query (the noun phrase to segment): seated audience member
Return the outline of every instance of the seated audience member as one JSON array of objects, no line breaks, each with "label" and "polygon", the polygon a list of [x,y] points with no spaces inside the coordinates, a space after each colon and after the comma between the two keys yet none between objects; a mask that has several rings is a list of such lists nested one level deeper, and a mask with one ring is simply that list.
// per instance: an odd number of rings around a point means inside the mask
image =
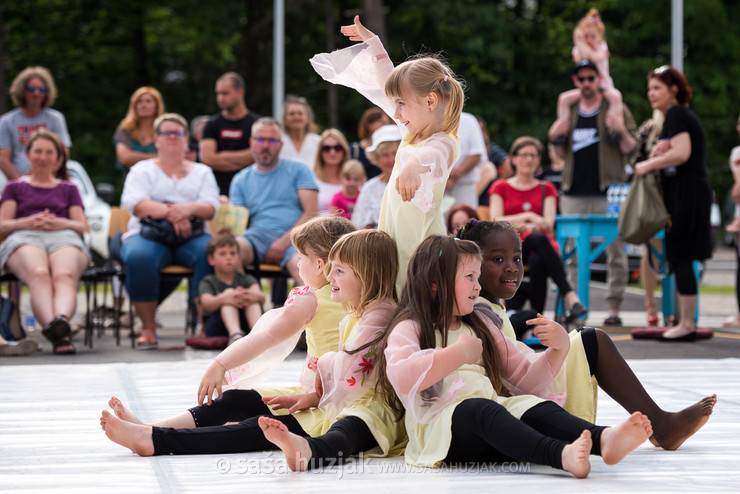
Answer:
[{"label": "seated audience member", "polygon": [[353,223],[361,228],[377,228],[381,205],[385,189],[390,177],[395,161],[395,156],[401,141],[401,135],[396,125],[384,125],[373,132],[370,146],[365,151],[370,162],[380,170],[380,174],[368,180],[361,188],[352,217]]},{"label": "seated audience member", "polygon": [[204,329],[206,337],[221,336],[229,336],[229,345],[244,336],[253,328],[262,313],[262,305],[265,299],[258,280],[251,275],[239,272],[240,260],[239,246],[233,235],[221,232],[210,239],[207,246],[208,262],[214,269],[214,273],[207,275],[200,281],[198,289],[200,302],[203,310]]},{"label": "seated audience member", "polygon": [[152,87],[143,86],[137,89],[131,96],[128,110],[126,115],[114,133],[113,140],[116,156],[116,165],[125,175],[132,166],[140,161],[156,157],[157,150],[154,141],[154,122],[164,111],[164,105],[162,97],[158,90]]},{"label": "seated audience member", "polygon": [[[190,295],[194,300],[200,280],[211,271],[205,251],[210,237],[203,224],[213,217],[219,205],[217,184],[212,171],[208,166],[184,159],[188,144],[188,129],[186,120],[178,114],[167,113],[160,116],[154,123],[157,158],[144,160],[133,166],[125,180],[121,203],[131,215],[121,248],[121,258],[125,264],[126,287],[137,314],[142,321],[142,332],[136,343],[139,348],[152,348],[157,346],[155,319],[156,306],[170,293],[160,293],[160,270],[171,264],[183,265],[194,270]],[[146,224],[153,220],[174,230],[173,239],[150,234],[148,228],[142,228],[142,219]]]},{"label": "seated audience member", "polygon": [[298,272],[298,259],[297,252],[290,242],[290,233],[292,229],[318,214],[318,187],[310,169],[301,161],[279,158],[282,143],[279,123],[272,118],[263,117],[254,122],[250,146],[254,153],[255,164],[237,174],[232,182],[229,195],[231,204],[248,208],[250,212],[250,224],[244,236],[238,238],[242,262],[246,266],[262,263],[278,264],[288,271],[298,285],[304,284]]},{"label": "seated audience member", "polygon": [[189,149],[187,158],[193,161],[201,162],[200,155],[200,142],[202,139],[204,128],[210,117],[209,115],[200,115],[193,118],[190,123]]},{"label": "seated audience member", "polygon": [[476,211],[471,207],[465,204],[453,206],[448,213],[446,225],[448,234],[455,235],[458,229],[466,224],[471,219],[479,220],[480,219]]},{"label": "seated audience member", "polygon": [[349,160],[344,163],[341,171],[342,179],[342,189],[333,196],[329,204],[330,215],[339,215],[350,220],[355,207],[360,189],[366,181],[365,172],[361,162],[357,160]]},{"label": "seated audience member", "polygon": [[342,189],[341,170],[345,162],[350,159],[348,142],[340,130],[331,128],[324,131],[321,135],[318,152],[313,163],[313,171],[318,187],[318,200],[319,214],[326,217],[329,213],[329,203],[334,195]]},{"label": "seated audience member", "polygon": [[280,154],[280,158],[296,159],[302,161],[308,165],[312,164],[318,152],[320,137],[316,132],[316,127],[313,111],[305,98],[291,95],[286,97],[283,109],[283,124],[284,132],[282,136],[283,146]]},{"label": "seated audience member", "polygon": [[350,158],[359,160],[364,166],[367,179],[369,180],[380,174],[381,170],[372,162],[367,155],[367,149],[372,143],[372,136],[376,130],[383,126],[392,125],[393,122],[389,116],[378,107],[374,106],[365,110],[361,116],[358,125],[358,135],[359,141],[353,142],[350,146]]},{"label": "seated audience member", "polygon": [[89,253],[82,239],[86,226],[82,201],[77,187],[67,179],[66,150],[59,137],[47,130],[41,129],[32,134],[26,145],[26,155],[30,163],[30,174],[8,182],[0,198],[0,233],[7,238],[0,244],[0,266],[7,268],[22,282],[29,286],[31,308],[36,319],[43,327],[43,335],[52,342],[54,354],[72,354],[76,351],[72,343],[69,321],[75,313],[79,280],[89,263]]}]

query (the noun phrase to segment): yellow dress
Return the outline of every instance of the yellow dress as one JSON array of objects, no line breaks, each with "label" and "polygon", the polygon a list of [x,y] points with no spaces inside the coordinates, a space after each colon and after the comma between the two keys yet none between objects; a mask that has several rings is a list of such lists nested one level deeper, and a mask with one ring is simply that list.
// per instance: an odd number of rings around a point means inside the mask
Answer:
[{"label": "yellow dress", "polygon": [[[578,331],[573,330],[569,333],[570,341],[570,347],[566,362],[567,398],[563,408],[571,414],[589,422],[595,423],[598,398],[598,384],[595,377],[591,376],[581,336]],[[508,338],[516,339],[514,330],[504,308],[485,299],[479,298],[478,302],[488,304],[501,318],[503,322],[502,331]]]},{"label": "yellow dress", "polygon": [[318,362],[324,393],[319,405],[325,412],[324,433],[336,421],[344,417],[354,416],[359,418],[366,424],[379,446],[364,454],[372,456],[402,455],[407,439],[403,420],[397,420],[394,414],[384,401],[375,397],[375,376],[374,369],[377,356],[377,344],[368,347],[357,353],[349,354],[343,350],[353,350],[373,341],[380,335],[384,333],[394,310],[394,303],[387,301],[376,303],[369,307],[361,317],[351,314],[345,318],[340,328],[341,337],[339,351],[325,354]]},{"label": "yellow dress", "polygon": [[[304,386],[295,386],[283,388],[260,388],[254,389],[262,396],[283,396],[304,393],[313,389],[313,380],[315,376],[316,362],[319,357],[328,352],[336,350],[339,344],[339,323],[346,315],[340,303],[330,301],[331,285],[326,285],[314,292],[318,300],[317,314],[305,327],[308,356],[303,368],[302,381]],[[319,409],[313,408],[293,414],[305,432],[314,437],[323,433],[324,415]],[[271,411],[275,415],[286,415],[290,412],[284,409]],[[304,388],[311,385],[309,389]]]},{"label": "yellow dress", "polygon": [[[406,463],[413,465],[427,467],[439,467],[447,455],[452,439],[451,427],[453,414],[457,405],[467,398],[485,398],[490,399],[504,406],[516,419],[533,406],[545,400],[532,395],[527,395],[508,397],[499,396],[493,388],[491,380],[486,376],[482,359],[475,364],[465,364],[457,370],[459,377],[463,379],[465,386],[455,398],[455,402],[441,411],[433,422],[425,424],[417,423],[411,414],[407,413],[405,417],[405,424],[409,437],[409,441],[405,451]],[[464,324],[459,329],[448,333],[448,346],[456,342],[460,334],[465,333],[474,336],[473,332]],[[438,348],[442,346],[441,335],[438,332],[437,343]]]}]

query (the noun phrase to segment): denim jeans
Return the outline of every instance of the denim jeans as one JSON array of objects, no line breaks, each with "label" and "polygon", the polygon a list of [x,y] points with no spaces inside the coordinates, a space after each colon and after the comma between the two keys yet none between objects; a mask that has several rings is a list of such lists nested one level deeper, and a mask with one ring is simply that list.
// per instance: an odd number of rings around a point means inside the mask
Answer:
[{"label": "denim jeans", "polygon": [[206,246],[212,235],[206,234],[192,238],[174,249],[160,243],[140,236],[136,234],[126,239],[121,246],[121,258],[125,265],[126,285],[131,300],[135,302],[148,302],[160,300],[160,270],[169,265],[176,264],[188,267],[194,270],[190,298],[196,297],[199,282],[205,275],[213,272],[212,267],[208,264]]}]

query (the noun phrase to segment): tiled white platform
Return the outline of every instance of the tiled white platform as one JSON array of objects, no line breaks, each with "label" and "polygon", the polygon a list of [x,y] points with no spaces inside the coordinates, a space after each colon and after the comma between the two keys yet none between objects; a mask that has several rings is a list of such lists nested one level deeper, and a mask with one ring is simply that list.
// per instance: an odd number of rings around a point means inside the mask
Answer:
[{"label": "tiled white platform", "polygon": [[[528,472],[419,470],[404,467],[402,458],[366,460],[362,465],[351,463],[340,470],[335,469],[298,474],[287,472],[281,454],[271,452],[229,455],[141,458],[108,440],[99,427],[99,415],[111,395],[116,395],[145,420],[164,418],[193,405],[199,379],[208,362],[204,360],[162,363],[0,367],[0,490],[19,492],[177,492],[278,492],[323,493],[360,491],[445,493],[509,491],[586,492],[740,492],[740,360],[637,360],[629,362],[660,406],[673,411],[682,408],[715,391],[719,399],[709,423],[677,452],[667,452],[645,443],[617,466],[608,466],[593,456],[591,477],[581,481],[553,469],[531,465]],[[608,426],[627,417],[623,409],[602,393],[598,421]],[[297,372],[298,362],[288,360],[271,380],[275,384],[291,384]]]}]

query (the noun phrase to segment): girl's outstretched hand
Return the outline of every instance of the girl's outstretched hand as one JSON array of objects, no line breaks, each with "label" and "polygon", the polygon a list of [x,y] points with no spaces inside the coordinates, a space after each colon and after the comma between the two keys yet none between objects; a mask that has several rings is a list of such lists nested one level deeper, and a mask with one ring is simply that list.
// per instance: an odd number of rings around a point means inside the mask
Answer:
[{"label": "girl's outstretched hand", "polygon": [[360,21],[358,15],[354,17],[354,24],[351,25],[341,26],[340,30],[342,34],[348,37],[352,41],[360,41],[364,42],[376,35],[366,28]]},{"label": "girl's outstretched hand", "polygon": [[215,359],[207,369],[202,378],[198,391],[197,402],[199,406],[203,405],[204,400],[207,400],[207,405],[211,405],[213,393],[216,392],[218,398],[222,398],[222,387],[224,383],[225,369]]},{"label": "girl's outstretched hand", "polygon": [[464,362],[467,364],[475,364],[480,359],[482,352],[482,341],[478,338],[462,332],[458,338],[455,344],[457,346],[461,349],[464,355]]},{"label": "girl's outstretched hand", "polygon": [[568,351],[570,344],[570,340],[566,331],[561,325],[554,321],[545,317],[538,313],[537,318],[526,321],[527,324],[535,326],[533,333],[540,341],[543,345],[554,350]]},{"label": "girl's outstretched hand", "polygon": [[262,398],[263,403],[274,408],[275,410],[286,409],[291,413],[293,413],[317,406],[319,402],[319,397],[316,392],[283,396],[265,397]]}]

